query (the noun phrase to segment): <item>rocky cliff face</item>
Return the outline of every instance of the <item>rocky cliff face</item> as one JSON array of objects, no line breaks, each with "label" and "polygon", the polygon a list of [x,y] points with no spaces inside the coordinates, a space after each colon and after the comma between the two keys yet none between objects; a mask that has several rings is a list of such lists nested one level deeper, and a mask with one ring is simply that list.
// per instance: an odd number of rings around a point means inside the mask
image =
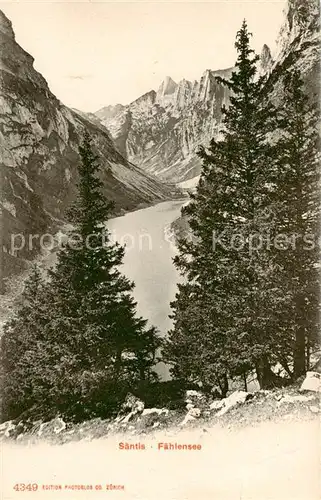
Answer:
[{"label": "rocky cliff face", "polygon": [[286,8],[284,12],[284,21],[277,42],[276,61],[273,66],[273,70],[271,74],[272,83],[275,85],[274,97],[280,101],[282,98],[281,80],[286,71],[295,68],[299,69],[304,77],[307,89],[313,102],[319,102],[320,86],[319,80],[320,76],[320,5],[318,0],[288,0]]},{"label": "rocky cliff face", "polygon": [[109,106],[95,113],[110,132],[119,151],[130,160],[148,172],[157,175],[160,179],[173,182],[178,182],[190,179],[199,174],[201,164],[195,153],[197,147],[201,144],[206,144],[217,132],[221,117],[221,106],[228,102],[229,95],[228,90],[214,80],[216,76],[230,77],[231,69],[216,71],[206,70],[199,81],[192,82],[185,79],[176,84],[169,76],[164,80],[157,91],[152,90],[127,106]]},{"label": "rocky cliff face", "polygon": [[263,75],[271,71],[274,62],[272,56],[270,48],[265,44],[264,43],[260,57],[259,73]]},{"label": "rocky cliff face", "polygon": [[[185,181],[194,177],[200,173],[200,161],[196,156],[195,151],[200,144],[206,145],[213,136],[217,136],[221,119],[221,106],[229,101],[229,91],[215,81],[215,76],[229,77],[233,68],[220,71],[206,70],[199,81],[190,82],[184,79],[177,84],[168,76],[156,92],[151,91],[127,106],[118,105],[104,108],[96,113],[110,131],[120,152],[148,172],[154,173],[162,179],[178,182]],[[282,75],[289,68],[296,66],[303,72],[310,95],[317,99],[319,92],[319,0],[289,0],[284,15],[284,22],[277,43],[277,51],[273,58],[268,46],[264,45],[261,53],[258,75],[269,74],[273,89],[272,98],[280,103],[282,99]]]},{"label": "rocky cliff face", "polygon": [[133,209],[143,203],[149,203],[168,198],[170,194],[170,189],[129,163],[115,148],[110,134],[95,115],[90,115],[67,108],[52,94],[45,79],[33,68],[33,58],[17,44],[11,23],[0,10],[0,142],[1,184],[0,197],[2,214],[1,219],[2,233],[7,269],[19,266],[19,258],[31,257],[31,253],[26,249],[18,253],[14,258],[9,254],[11,233],[35,234],[46,232],[47,228],[61,220],[67,207],[75,195],[77,179],[78,148],[86,128],[92,136],[95,148],[100,157],[105,193],[110,199],[114,200],[117,211]]}]

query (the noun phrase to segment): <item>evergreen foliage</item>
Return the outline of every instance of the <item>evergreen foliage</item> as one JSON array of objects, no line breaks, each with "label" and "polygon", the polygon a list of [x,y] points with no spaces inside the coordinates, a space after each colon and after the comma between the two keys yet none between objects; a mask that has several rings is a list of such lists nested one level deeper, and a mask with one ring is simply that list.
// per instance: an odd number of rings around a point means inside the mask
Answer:
[{"label": "evergreen foliage", "polygon": [[43,418],[50,418],[58,412],[68,418],[81,420],[95,416],[108,416],[117,410],[127,391],[136,387],[140,382],[158,379],[153,370],[160,341],[154,327],[148,327],[146,320],[136,315],[136,304],[132,296],[133,284],[119,270],[124,254],[124,247],[112,242],[105,224],[111,214],[112,206],[102,195],[102,183],[98,176],[100,166],[88,135],[80,148],[79,185],[78,199],[70,211],[73,228],[64,247],[58,253],[57,265],[49,273],[49,280],[42,283],[37,270],[31,277],[26,287],[25,304],[17,313],[15,319],[7,325],[5,334],[2,340],[1,351],[4,369],[2,379],[4,396],[3,409],[4,418],[15,418],[23,410]]},{"label": "evergreen foliage", "polygon": [[249,371],[255,370],[261,387],[267,388],[284,382],[273,372],[272,367],[279,363],[290,376],[298,376],[305,371],[304,356],[305,343],[315,343],[318,312],[316,258],[315,250],[308,253],[297,247],[291,254],[281,245],[274,246],[281,233],[289,239],[295,233],[316,235],[318,212],[316,163],[317,137],[314,126],[308,127],[306,120],[310,113],[299,76],[295,73],[285,79],[285,99],[283,112],[273,106],[269,97],[267,77],[257,77],[257,58],[250,46],[250,35],[245,21],[237,34],[235,46],[238,54],[236,68],[229,81],[219,78],[231,91],[230,106],[223,109],[223,126],[220,140],[212,140],[208,150],[201,146],[199,154],[203,161],[203,168],[199,184],[184,212],[188,220],[191,235],[179,241],[179,253],[174,262],[185,279],[172,305],[174,325],[164,350],[164,357],[172,366],[172,376],[206,386],[210,384],[218,386],[224,396],[227,378],[240,376],[244,379]]},{"label": "evergreen foliage", "polygon": [[278,144],[278,179],[275,197],[277,209],[277,218],[278,232],[287,235],[289,243],[283,252],[275,252],[275,261],[279,270],[278,286],[283,292],[284,302],[278,311],[280,320],[279,330],[283,341],[282,350],[285,361],[284,367],[291,377],[297,378],[304,374],[309,367],[311,354],[318,349],[320,321],[319,256],[320,228],[320,174],[319,170],[320,160],[320,137],[318,131],[318,124],[320,119],[318,106],[311,103],[304,90],[304,82],[299,70],[292,70],[284,75],[284,107],[278,111],[282,122],[282,136]]}]

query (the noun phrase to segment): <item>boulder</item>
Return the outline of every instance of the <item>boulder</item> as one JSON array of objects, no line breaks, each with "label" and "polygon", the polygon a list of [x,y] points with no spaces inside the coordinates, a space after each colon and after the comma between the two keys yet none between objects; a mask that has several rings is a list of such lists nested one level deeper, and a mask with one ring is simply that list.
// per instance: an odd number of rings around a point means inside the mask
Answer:
[{"label": "boulder", "polygon": [[314,366],[313,366],[311,371],[316,372],[320,374],[321,374],[321,357]]},{"label": "boulder", "polygon": [[128,393],[124,402],[121,407],[121,413],[126,413],[130,412],[141,413],[144,409],[144,404],[141,400],[130,393]]},{"label": "boulder", "polygon": [[189,410],[192,408],[196,407],[204,409],[207,407],[207,399],[205,395],[202,392],[194,390],[187,390],[185,394],[185,402],[187,410]]},{"label": "boulder", "polygon": [[191,408],[188,413],[191,416],[195,418],[199,418],[201,415],[201,410],[198,408]]},{"label": "boulder", "polygon": [[10,438],[13,434],[16,428],[16,426],[13,422],[12,420],[5,422],[0,425],[0,438],[4,437],[6,438]]},{"label": "boulder", "polygon": [[148,408],[143,411],[139,419],[138,426],[139,430],[152,427],[154,428],[166,423],[169,413],[169,409]]},{"label": "boulder", "polygon": [[317,372],[307,372],[306,377],[301,386],[300,391],[306,391],[321,392],[321,374]]},{"label": "boulder", "polygon": [[146,408],[148,409],[144,409],[142,413],[142,417],[143,417],[147,415],[151,415],[155,414],[156,415],[160,415],[165,414],[163,415],[168,415],[169,411],[169,410],[165,408],[161,409],[155,408]]},{"label": "boulder", "polygon": [[142,414],[144,410],[144,402],[130,393],[128,393],[124,402],[121,407],[120,411],[115,421],[116,424],[121,423],[127,423],[132,420],[136,417]]},{"label": "boulder", "polygon": [[219,416],[224,414],[237,405],[242,404],[249,399],[253,397],[253,394],[243,391],[235,391],[228,397],[218,401],[214,401],[210,406],[210,409],[215,411],[219,410],[217,414]]},{"label": "boulder", "polygon": [[320,409],[316,406],[310,406],[309,408],[312,413],[316,414],[320,412]]},{"label": "boulder", "polygon": [[217,411],[223,408],[225,399],[220,399],[222,400],[216,400],[212,403],[211,403],[210,407],[209,407],[211,411]]},{"label": "boulder", "polygon": [[192,408],[190,409],[184,418],[180,425],[186,425],[188,422],[193,421],[200,417],[202,412],[201,409],[192,407],[194,408]]},{"label": "boulder", "polygon": [[[48,422],[42,423],[38,426],[37,427],[36,435],[40,437],[51,437],[51,436],[59,434],[66,429],[66,424],[62,418],[58,417]],[[31,435],[35,433],[31,431]]]}]

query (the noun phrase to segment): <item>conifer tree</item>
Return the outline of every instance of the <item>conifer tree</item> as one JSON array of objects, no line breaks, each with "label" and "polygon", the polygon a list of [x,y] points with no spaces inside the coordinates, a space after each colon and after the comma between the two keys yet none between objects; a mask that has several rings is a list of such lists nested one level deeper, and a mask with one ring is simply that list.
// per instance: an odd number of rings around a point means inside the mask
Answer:
[{"label": "conifer tree", "polygon": [[[184,372],[185,378],[191,379],[191,365],[201,366],[205,358],[212,355],[211,368],[212,383],[215,383],[215,374],[234,376],[255,367],[261,387],[268,387],[276,381],[270,367],[274,360],[273,355],[272,327],[269,323],[267,312],[270,302],[274,300],[272,292],[266,289],[265,284],[268,278],[268,258],[254,246],[255,235],[260,235],[269,221],[266,214],[271,202],[271,181],[275,172],[275,166],[267,136],[275,127],[276,111],[264,94],[265,77],[256,77],[258,58],[250,47],[250,35],[245,21],[237,34],[235,46],[238,54],[236,66],[229,81],[219,78],[220,82],[231,90],[230,106],[223,109],[222,139],[218,142],[213,139],[209,149],[201,148],[199,153],[204,162],[199,186],[185,210],[193,237],[191,241],[183,238],[179,244],[179,254],[175,261],[186,280],[180,287],[177,299],[173,306],[174,326],[163,354],[173,366],[173,373]],[[198,324],[196,328],[194,324],[197,320],[191,316],[191,293],[200,298],[197,303],[199,307]],[[183,367],[177,353],[187,349],[191,359],[188,367]],[[200,380],[203,384],[209,381]]]},{"label": "conifer tree", "polygon": [[[57,265],[49,273],[49,279],[42,302],[29,305],[35,316],[43,308],[48,312],[45,324],[34,317],[34,328],[43,338],[43,381],[36,381],[36,395],[29,403],[38,402],[38,413],[43,419],[58,412],[68,418],[81,420],[95,416],[106,416],[115,412],[127,391],[136,387],[141,382],[156,379],[153,369],[156,352],[160,345],[155,327],[147,327],[147,321],[136,314],[136,304],[132,296],[134,284],[121,274],[119,267],[122,263],[124,248],[112,242],[105,223],[111,215],[112,205],[102,194],[102,183],[98,176],[100,167],[93,149],[90,137],[86,135],[83,144],[79,150],[80,155],[78,197],[70,212],[73,229],[69,232],[66,245],[58,252]],[[8,328],[3,345],[3,356],[10,358],[12,353],[7,350],[7,344],[14,346],[15,335],[20,336],[15,323]],[[24,374],[28,383],[34,376],[33,360]],[[23,329],[26,315],[19,310],[18,315],[19,328]],[[7,370],[14,370],[14,360]],[[47,405],[42,406],[42,396]]]},{"label": "conifer tree", "polygon": [[17,315],[5,324],[4,333],[1,339],[1,397],[2,401],[1,408],[1,420],[15,418],[29,409],[35,407],[40,402],[44,404],[47,396],[45,390],[37,391],[40,387],[45,389],[47,376],[46,341],[45,330],[51,315],[51,307],[46,284],[38,267],[34,265],[26,282],[21,299],[21,306]]},{"label": "conifer tree", "polygon": [[287,236],[288,243],[283,252],[275,252],[274,259],[278,266],[279,286],[283,291],[284,301],[279,305],[280,329],[283,342],[283,352],[287,354],[289,368],[293,367],[292,376],[297,378],[304,374],[309,366],[310,355],[319,343],[318,333],[319,329],[320,298],[318,263],[319,258],[320,218],[320,202],[319,193],[320,185],[319,162],[320,139],[317,127],[320,119],[318,106],[311,102],[304,89],[304,82],[299,70],[293,69],[284,75],[284,107],[279,111],[282,122],[282,137],[278,144],[278,181],[275,196],[277,207],[277,222],[278,232]]}]

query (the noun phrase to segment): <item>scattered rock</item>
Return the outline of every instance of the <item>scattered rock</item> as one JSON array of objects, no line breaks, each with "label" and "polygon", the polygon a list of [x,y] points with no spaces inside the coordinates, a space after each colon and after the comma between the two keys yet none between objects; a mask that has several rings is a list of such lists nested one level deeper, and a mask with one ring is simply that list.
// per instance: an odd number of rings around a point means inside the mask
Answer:
[{"label": "scattered rock", "polygon": [[321,374],[317,372],[307,372],[306,377],[301,386],[300,391],[306,391],[321,392]]},{"label": "scattered rock", "polygon": [[235,391],[229,396],[228,397],[221,400],[222,406],[220,410],[218,411],[217,416],[220,416],[224,414],[234,407],[240,404],[242,404],[249,399],[253,397],[254,396],[250,393],[243,391]]},{"label": "scattered rock", "polygon": [[268,397],[268,396],[272,395],[272,391],[271,390],[261,389],[258,391],[256,392],[260,394],[261,394]]},{"label": "scattered rock", "polygon": [[144,409],[142,413],[142,417],[147,416],[145,415],[150,415],[154,414],[161,415],[163,414],[168,415],[169,411],[169,410],[165,408],[161,409],[155,408],[146,408],[148,409]]},{"label": "scattered rock", "polygon": [[186,425],[188,422],[193,421],[197,419],[201,416],[202,412],[200,408],[198,408],[192,407],[188,412],[184,418],[180,425]]},{"label": "scattered rock", "polygon": [[198,408],[191,408],[188,413],[190,415],[196,418],[199,418],[201,415],[201,410]]},{"label": "scattered rock", "polygon": [[198,398],[203,398],[204,395],[199,391],[193,390],[187,390],[186,393],[186,398],[195,398],[200,399]]},{"label": "scattered rock", "polygon": [[318,407],[314,406],[310,406],[309,408],[311,412],[316,414],[320,412],[320,409]]},{"label": "scattered rock", "polygon": [[16,428],[16,426],[11,419],[10,421],[4,422],[4,423],[0,425],[0,437],[4,437],[9,438],[13,435]]},{"label": "scattered rock", "polygon": [[164,409],[152,408],[150,409],[144,409],[139,419],[137,427],[139,431],[152,427],[154,428],[166,423],[169,413],[169,409]]},{"label": "scattered rock", "polygon": [[189,404],[193,404],[195,406],[199,406],[200,403],[206,403],[206,397],[202,392],[193,390],[187,390],[185,396],[185,403]]},{"label": "scattered rock", "polygon": [[183,421],[179,424],[182,426],[186,425],[189,422],[194,421],[197,419],[188,413],[185,417]]},{"label": "scattered rock", "polygon": [[144,409],[144,404],[141,400],[130,393],[128,393],[124,402],[121,407],[120,413],[124,413],[123,412],[127,413],[128,411],[131,412],[139,413],[143,411]]},{"label": "scattered rock", "polygon": [[131,421],[136,417],[142,414],[144,410],[144,402],[130,393],[128,393],[124,402],[121,407],[121,409],[115,421],[116,424],[123,423],[121,424],[126,424]]},{"label": "scattered rock", "polygon": [[209,406],[210,410],[215,411],[217,411],[224,407],[225,401],[226,400],[222,399],[220,400],[215,401]]}]

